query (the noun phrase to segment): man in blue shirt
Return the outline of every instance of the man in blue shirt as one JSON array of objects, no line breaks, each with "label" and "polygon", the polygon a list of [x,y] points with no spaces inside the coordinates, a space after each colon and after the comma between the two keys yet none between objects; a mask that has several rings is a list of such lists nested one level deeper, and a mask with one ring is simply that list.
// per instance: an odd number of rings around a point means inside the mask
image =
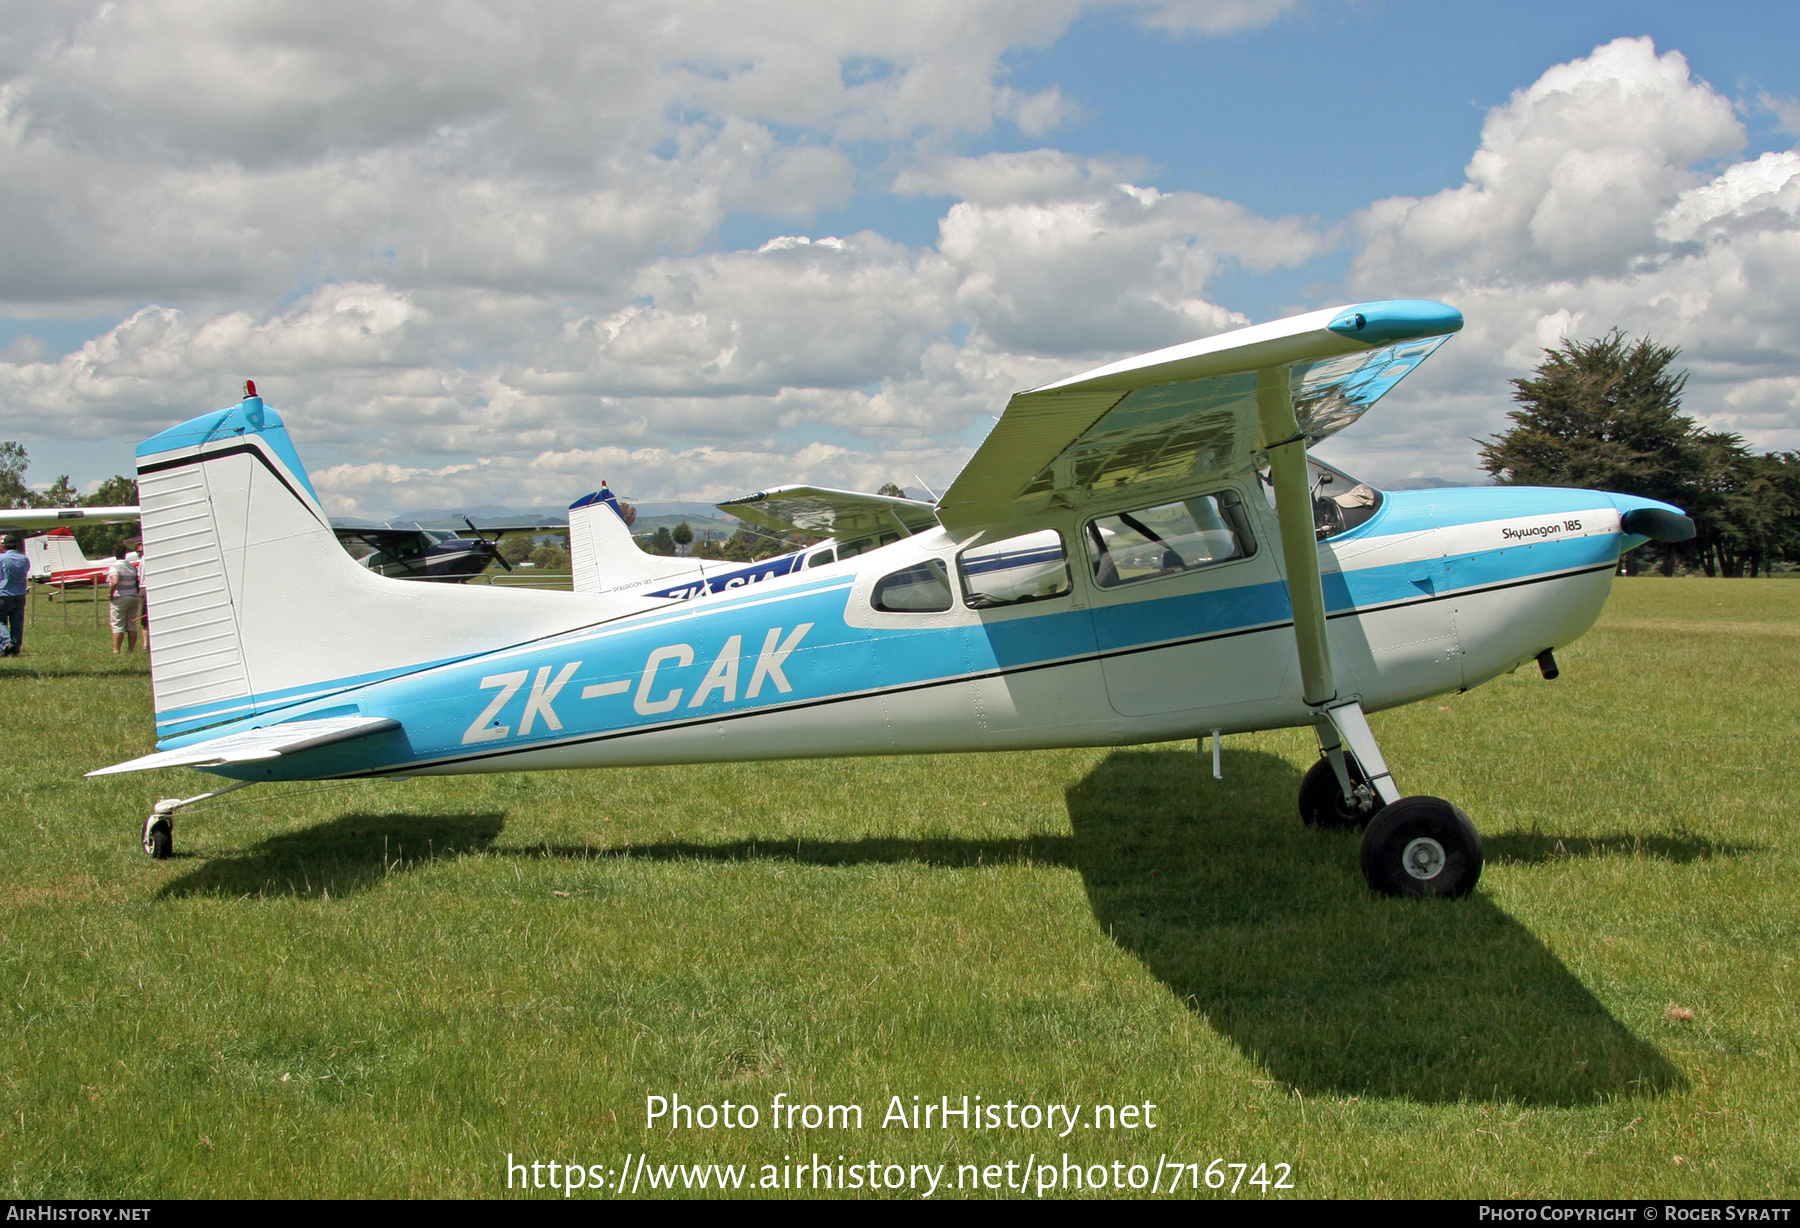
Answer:
[{"label": "man in blue shirt", "polygon": [[30,567],[29,560],[21,551],[21,539],[16,535],[8,534],[0,543],[3,548],[0,552],[0,656],[17,657],[22,647],[27,584]]}]

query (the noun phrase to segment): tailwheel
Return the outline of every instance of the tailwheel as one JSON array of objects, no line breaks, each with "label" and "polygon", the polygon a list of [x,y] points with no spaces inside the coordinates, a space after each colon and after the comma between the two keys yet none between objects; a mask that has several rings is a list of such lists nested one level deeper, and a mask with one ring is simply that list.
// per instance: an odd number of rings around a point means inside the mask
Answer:
[{"label": "tailwheel", "polygon": [[172,822],[169,816],[153,813],[146,821],[143,836],[142,848],[145,853],[155,859],[159,860],[168,859],[172,854],[173,846]]},{"label": "tailwheel", "polygon": [[1472,893],[1480,877],[1483,859],[1481,838],[1466,814],[1446,800],[1428,796],[1404,797],[1382,808],[1365,830],[1361,848],[1361,869],[1370,888],[1380,894],[1429,898],[1454,898]]},{"label": "tailwheel", "polygon": [[1351,798],[1346,799],[1329,759],[1323,756],[1305,773],[1298,795],[1299,815],[1308,826],[1324,829],[1364,829],[1383,805],[1354,756],[1345,754],[1345,762],[1353,787]]}]

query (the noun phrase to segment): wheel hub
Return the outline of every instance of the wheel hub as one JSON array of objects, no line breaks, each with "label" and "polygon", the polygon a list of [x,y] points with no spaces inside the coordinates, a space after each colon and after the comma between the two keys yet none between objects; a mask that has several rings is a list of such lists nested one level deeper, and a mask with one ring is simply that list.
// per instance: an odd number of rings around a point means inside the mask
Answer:
[{"label": "wheel hub", "polygon": [[1421,837],[1408,842],[1402,853],[1401,862],[1408,875],[1417,880],[1430,880],[1443,871],[1447,859],[1443,846],[1437,841],[1428,837]]}]

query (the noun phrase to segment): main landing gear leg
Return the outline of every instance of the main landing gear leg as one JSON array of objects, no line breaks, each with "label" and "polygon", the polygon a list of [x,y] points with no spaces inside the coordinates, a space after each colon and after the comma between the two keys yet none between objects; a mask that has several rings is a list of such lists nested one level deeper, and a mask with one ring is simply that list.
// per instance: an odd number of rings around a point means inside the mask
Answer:
[{"label": "main landing gear leg", "polygon": [[1359,704],[1354,701],[1322,710],[1316,725],[1322,756],[1307,773],[1300,788],[1299,805],[1302,820],[1312,827],[1364,829],[1381,807],[1400,798]]},{"label": "main landing gear leg", "polygon": [[256,782],[250,781],[237,781],[218,789],[184,799],[165,798],[156,802],[150,815],[145,821],[142,838],[143,852],[158,860],[166,859],[173,854],[173,818],[177,811],[193,804],[235,791]]},{"label": "main landing gear leg", "polygon": [[1360,866],[1371,889],[1384,894],[1433,897],[1460,896],[1472,891],[1481,873],[1481,839],[1464,813],[1442,798],[1400,797],[1357,699],[1342,699],[1335,686],[1305,452],[1307,439],[1294,410],[1291,369],[1278,365],[1257,371],[1257,398],[1263,446],[1268,459],[1304,699],[1314,715],[1324,756],[1303,781],[1299,803],[1305,820],[1319,826],[1349,827],[1364,825]]},{"label": "main landing gear leg", "polygon": [[[1450,802],[1432,796],[1400,796],[1358,702],[1326,707],[1317,726],[1324,758],[1310,772],[1302,788],[1302,815],[1318,826],[1349,826],[1358,820],[1365,825],[1359,861],[1369,887],[1382,894],[1421,897],[1458,897],[1473,891],[1481,873],[1483,854],[1481,839],[1468,816]],[[1308,804],[1327,821],[1307,815]]]}]

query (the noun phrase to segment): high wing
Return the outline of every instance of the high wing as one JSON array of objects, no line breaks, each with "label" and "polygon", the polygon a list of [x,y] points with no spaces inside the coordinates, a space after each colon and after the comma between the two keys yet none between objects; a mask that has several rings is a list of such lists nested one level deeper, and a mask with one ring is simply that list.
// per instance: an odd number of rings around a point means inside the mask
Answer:
[{"label": "high wing", "polygon": [[939,520],[948,528],[994,523],[1084,501],[1093,494],[1131,487],[1174,489],[1245,471],[1258,464],[1261,451],[1284,440],[1263,438],[1258,402],[1258,372],[1285,368],[1296,422],[1308,443],[1319,441],[1349,425],[1463,325],[1459,311],[1436,301],[1402,300],[1366,303],[1309,313],[1141,355],[1013,396],[1001,418],[936,507]]},{"label": "high wing", "polygon": [[267,761],[303,750],[401,727],[394,719],[360,716],[347,716],[295,721],[223,736],[171,750],[156,753],[87,773],[90,777],[174,767],[207,767]]},{"label": "high wing", "polygon": [[793,533],[848,538],[898,530],[904,537],[935,526],[938,521],[933,505],[910,499],[792,484],[717,504],[718,509],[762,528],[784,534]]}]

